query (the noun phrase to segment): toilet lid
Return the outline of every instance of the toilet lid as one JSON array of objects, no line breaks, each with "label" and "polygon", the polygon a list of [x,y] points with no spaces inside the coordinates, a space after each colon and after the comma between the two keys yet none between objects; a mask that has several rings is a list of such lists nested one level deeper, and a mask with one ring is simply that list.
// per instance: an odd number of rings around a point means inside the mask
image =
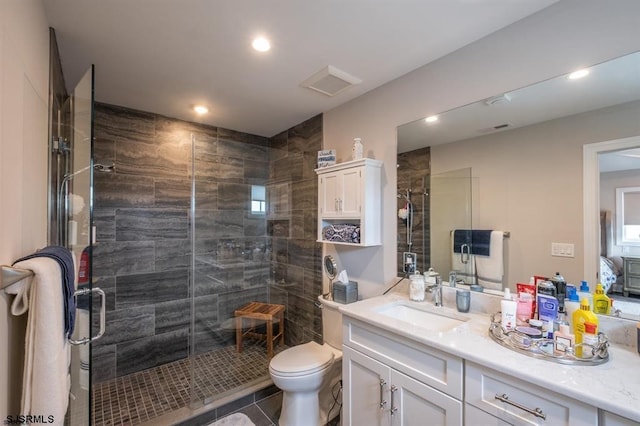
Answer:
[{"label": "toilet lid", "polygon": [[324,368],[333,361],[334,357],[333,351],[324,346],[318,344],[314,342],[309,342],[288,349],[274,356],[270,363],[270,368],[275,372],[287,375],[292,375],[303,373],[310,373]]}]

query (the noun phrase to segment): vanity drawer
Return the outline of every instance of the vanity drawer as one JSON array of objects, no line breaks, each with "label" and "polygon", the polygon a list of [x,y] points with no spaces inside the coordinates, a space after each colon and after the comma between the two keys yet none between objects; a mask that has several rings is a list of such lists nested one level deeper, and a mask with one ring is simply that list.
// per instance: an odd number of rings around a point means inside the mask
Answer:
[{"label": "vanity drawer", "polygon": [[462,359],[438,350],[431,348],[395,334],[343,316],[343,343],[381,362],[461,401],[463,394],[463,363]]},{"label": "vanity drawer", "polygon": [[[510,424],[527,425],[537,425],[542,424],[558,426],[564,425],[571,426],[583,426],[590,425],[597,426],[598,422],[597,408],[573,399],[551,392],[547,389],[525,382],[467,361],[466,365],[465,388],[465,402],[473,405],[488,413],[505,421]],[[495,397],[508,398],[508,402],[503,402]],[[537,415],[526,411],[538,411]]]}]

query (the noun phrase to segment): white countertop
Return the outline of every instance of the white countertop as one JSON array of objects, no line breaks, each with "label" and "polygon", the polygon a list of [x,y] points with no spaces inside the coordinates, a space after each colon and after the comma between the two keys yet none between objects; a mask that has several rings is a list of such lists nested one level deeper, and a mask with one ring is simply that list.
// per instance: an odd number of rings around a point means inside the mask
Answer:
[{"label": "white countertop", "polygon": [[[436,308],[431,301],[419,302],[412,302],[402,293],[392,293],[386,296],[375,297],[350,304],[340,306],[340,311],[345,315],[426,345],[458,356],[464,359],[513,376],[520,379],[633,420],[640,422],[640,354],[628,347],[612,344],[609,349],[609,359],[606,363],[596,366],[578,366],[561,364],[547,360],[534,358],[504,347],[492,340],[488,332],[490,318],[488,314],[469,313],[465,314],[458,313],[455,308]],[[431,331],[379,313],[375,310],[388,303],[401,301],[424,310],[440,311],[453,316],[464,316],[470,320],[451,330],[443,332]]]}]

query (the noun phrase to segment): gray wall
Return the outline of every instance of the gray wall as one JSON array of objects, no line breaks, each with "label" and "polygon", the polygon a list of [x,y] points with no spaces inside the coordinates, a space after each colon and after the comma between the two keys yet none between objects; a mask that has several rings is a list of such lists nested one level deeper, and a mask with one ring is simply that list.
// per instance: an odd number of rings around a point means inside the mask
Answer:
[{"label": "gray wall", "polygon": [[[322,135],[322,118],[318,116],[271,139],[178,120],[157,115],[98,103],[95,116],[95,158],[97,162],[116,161],[116,173],[95,175],[95,201],[94,218],[98,231],[93,264],[94,283],[108,292],[107,333],[93,348],[94,381],[101,381],[188,357],[190,343],[195,345],[195,352],[200,353],[233,344],[232,311],[251,300],[286,304],[286,343],[293,344],[320,337],[319,319],[311,298],[320,293],[319,246],[315,243],[316,181],[313,170]],[[191,187],[191,133],[195,136],[195,172],[196,194],[195,234],[195,289],[190,289],[191,239],[189,215]],[[250,209],[251,185],[265,185],[268,193],[281,195],[270,199],[268,215],[252,215]],[[191,291],[195,296],[195,333],[190,341]]]}]

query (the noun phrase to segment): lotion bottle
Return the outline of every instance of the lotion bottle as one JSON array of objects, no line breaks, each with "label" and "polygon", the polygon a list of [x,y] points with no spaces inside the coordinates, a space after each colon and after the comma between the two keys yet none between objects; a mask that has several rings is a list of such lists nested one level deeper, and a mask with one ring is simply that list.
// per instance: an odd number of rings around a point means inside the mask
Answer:
[{"label": "lotion bottle", "polygon": [[[585,323],[590,323],[598,325],[598,317],[592,312],[589,304],[589,300],[585,297],[581,301],[580,309],[574,312],[573,317],[573,322],[576,345],[583,342],[583,336],[585,332]],[[575,353],[577,357],[582,357],[582,347],[576,347]]]},{"label": "lotion bottle", "polygon": [[501,301],[501,322],[502,328],[508,331],[516,328],[516,323],[517,303],[512,299],[509,288],[504,288],[504,297]]}]

